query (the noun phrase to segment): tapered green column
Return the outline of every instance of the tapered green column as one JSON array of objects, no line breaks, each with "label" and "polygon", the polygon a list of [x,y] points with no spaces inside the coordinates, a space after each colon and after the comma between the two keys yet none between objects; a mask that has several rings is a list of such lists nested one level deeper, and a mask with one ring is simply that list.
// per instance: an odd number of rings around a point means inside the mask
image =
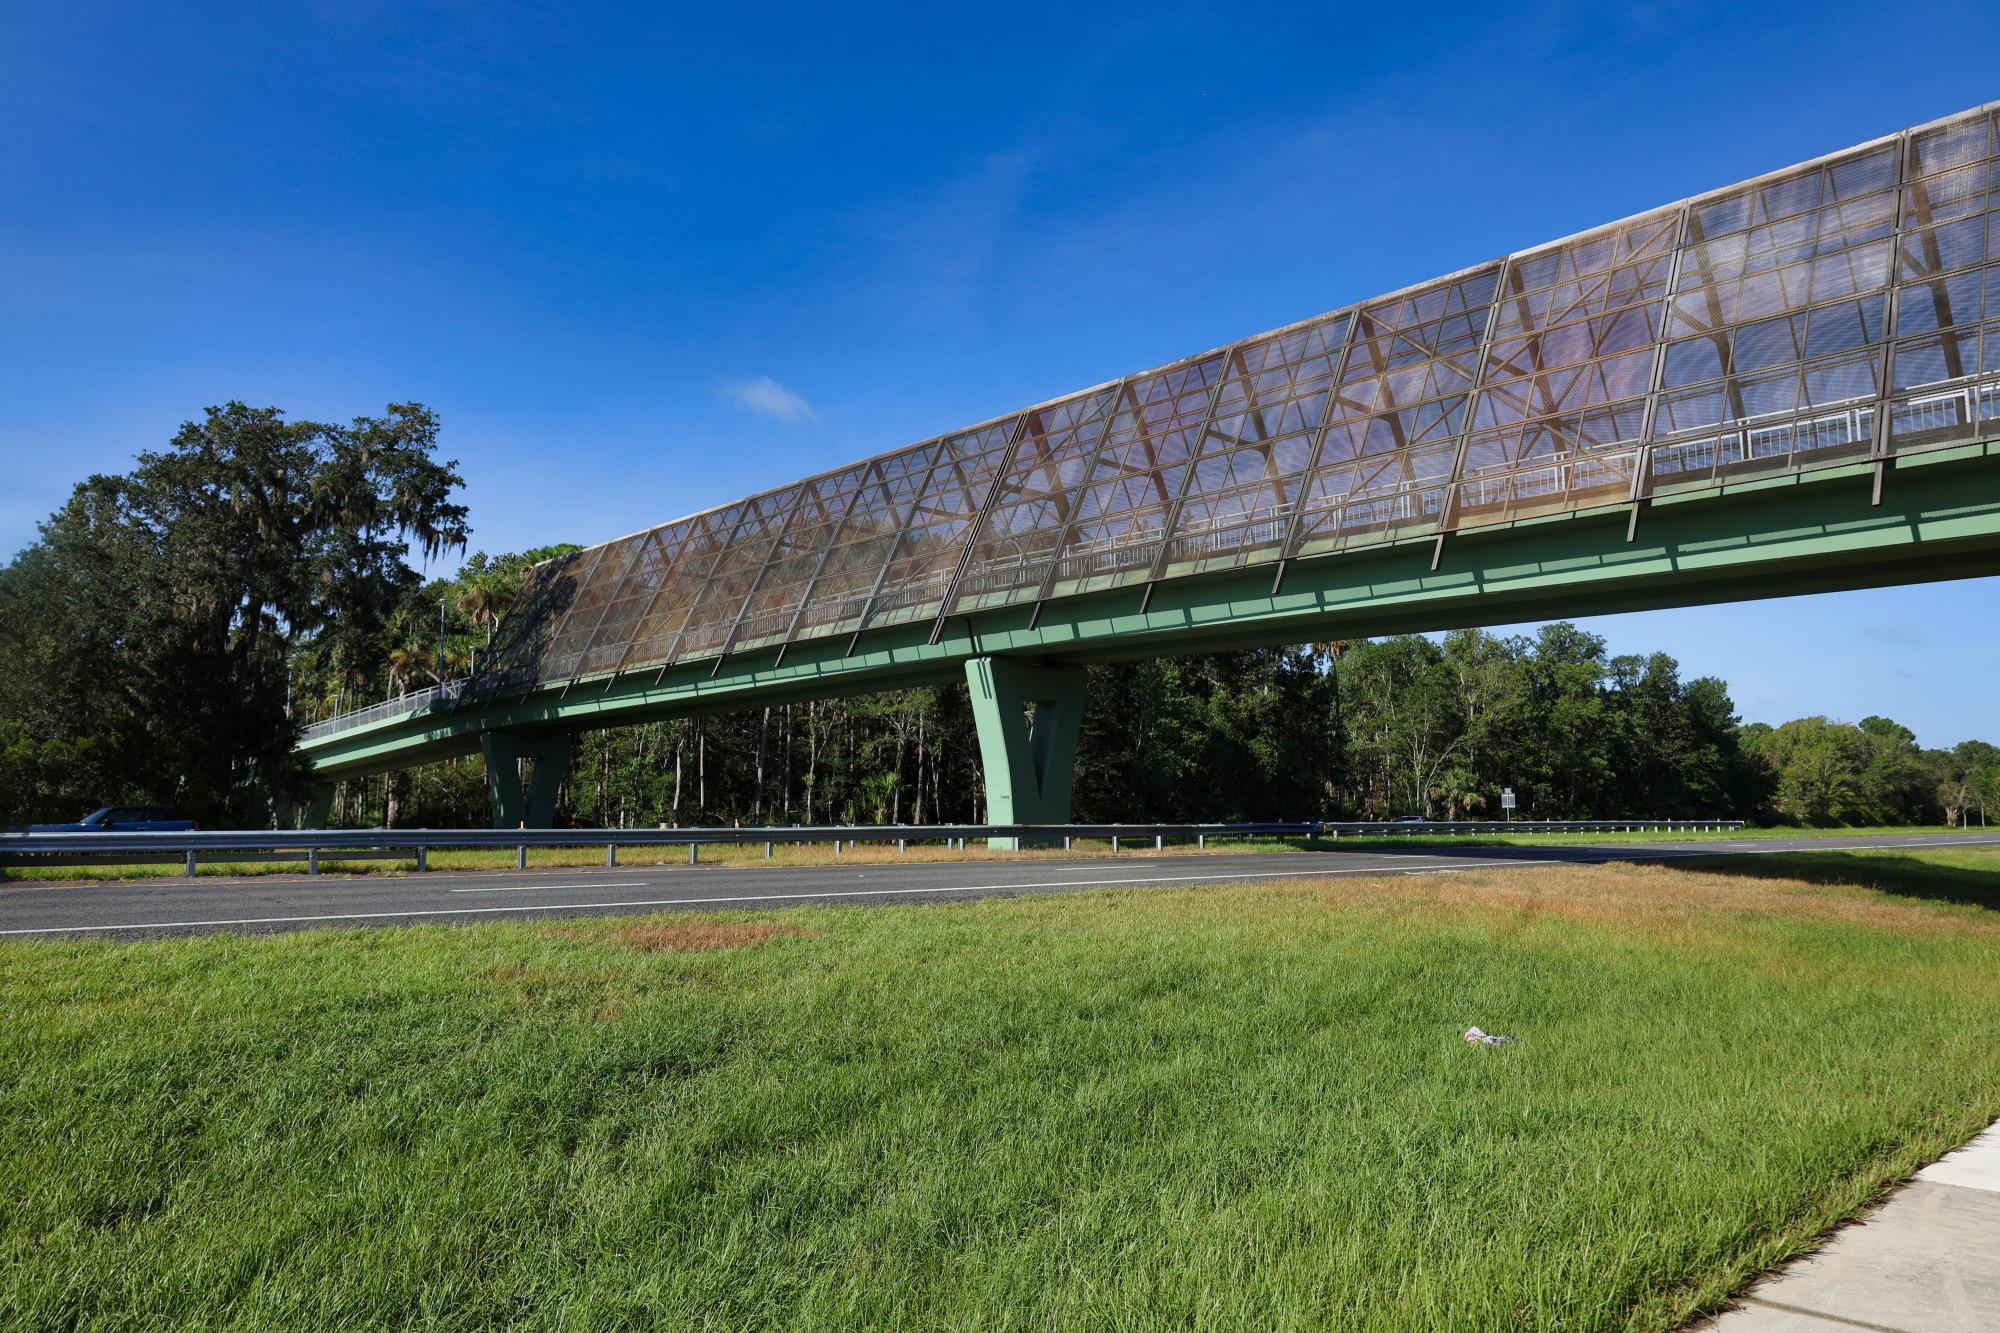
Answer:
[{"label": "tapered green column", "polygon": [[[1003,656],[968,659],[965,666],[982,759],[987,797],[987,822],[995,824],[1065,824],[1070,822],[1075,759],[1085,699],[1086,671],[1082,666],[1045,666]],[[994,848],[1014,849],[1023,841],[1042,846],[1054,840],[989,839]]]},{"label": "tapered green column", "polygon": [[[489,731],[481,733],[490,805],[495,828],[551,828],[557,795],[570,756],[572,737],[566,733],[509,732]],[[520,760],[533,761],[525,789],[520,776]]]}]

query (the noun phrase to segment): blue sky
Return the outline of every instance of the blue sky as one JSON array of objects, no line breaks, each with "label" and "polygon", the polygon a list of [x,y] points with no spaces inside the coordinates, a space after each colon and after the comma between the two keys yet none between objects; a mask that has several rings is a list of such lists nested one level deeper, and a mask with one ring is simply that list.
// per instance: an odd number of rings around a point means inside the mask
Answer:
[{"label": "blue sky", "polygon": [[[206,404],[233,398],[340,418],[412,398],[436,407],[467,479],[477,545],[494,550],[599,539],[2000,96],[2000,31],[1987,4],[1609,5],[1136,8],[583,5],[27,3],[0,13],[0,554],[20,548],[83,473],[121,469]],[[1933,745],[2000,731],[1991,675],[2000,649],[2000,579],[1592,620],[1617,651],[1669,650],[1693,673],[1724,675],[1749,719],[1888,712]]]}]

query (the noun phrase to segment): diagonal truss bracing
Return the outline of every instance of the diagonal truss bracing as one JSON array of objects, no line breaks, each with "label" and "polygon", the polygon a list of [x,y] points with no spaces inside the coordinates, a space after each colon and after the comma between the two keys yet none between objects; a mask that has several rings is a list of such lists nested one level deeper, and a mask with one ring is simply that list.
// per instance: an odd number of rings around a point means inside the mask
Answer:
[{"label": "diagonal truss bracing", "polygon": [[1521,252],[535,566],[479,674],[479,693],[585,679],[788,646],[802,638],[861,635],[872,628],[1015,608],[1032,618],[1046,600],[1130,586],[1141,600],[1157,582],[1268,563],[1280,580],[1286,563],[1394,540],[1442,544],[1445,533],[1592,507],[1641,509],[1654,496],[1820,467],[1885,460],[2000,430],[2000,130],[1991,105]]}]

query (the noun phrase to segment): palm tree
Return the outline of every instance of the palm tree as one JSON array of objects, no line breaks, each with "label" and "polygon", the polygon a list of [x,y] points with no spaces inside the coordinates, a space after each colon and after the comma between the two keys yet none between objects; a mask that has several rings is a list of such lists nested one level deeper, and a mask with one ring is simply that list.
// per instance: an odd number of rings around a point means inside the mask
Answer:
[{"label": "palm tree", "polygon": [[486,630],[487,648],[491,647],[496,626],[501,618],[511,606],[516,594],[509,590],[484,584],[474,584],[461,593],[458,602],[459,609],[471,618],[475,625],[483,625]]},{"label": "palm tree", "polygon": [[398,697],[406,696],[409,678],[419,659],[416,653],[404,646],[390,651],[387,656],[389,689]]},{"label": "palm tree", "polygon": [[1487,798],[1480,790],[1476,776],[1466,767],[1459,765],[1449,769],[1440,775],[1430,792],[1432,799],[1442,802],[1447,816],[1453,819],[1465,819],[1484,811],[1487,805]]},{"label": "palm tree", "polygon": [[1340,664],[1354,642],[1345,638],[1310,644],[1311,652],[1327,661],[1328,678],[1332,693],[1332,761],[1334,776],[1333,793],[1336,818],[1345,814],[1346,735],[1341,691]]}]

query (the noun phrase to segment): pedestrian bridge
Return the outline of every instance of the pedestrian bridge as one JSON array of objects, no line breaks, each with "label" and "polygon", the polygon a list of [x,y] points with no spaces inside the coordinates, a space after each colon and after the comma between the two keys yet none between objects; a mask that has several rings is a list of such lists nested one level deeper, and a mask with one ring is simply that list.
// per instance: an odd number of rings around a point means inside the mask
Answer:
[{"label": "pedestrian bridge", "polygon": [[1065,822],[1085,662],[2000,574],[2000,133],[1994,104],[1056,399],[586,549],[531,569],[497,642],[473,678],[309,727],[300,748],[328,780],[484,751],[496,823],[546,824],[574,732],[695,712],[965,678],[973,688],[994,823]]}]

